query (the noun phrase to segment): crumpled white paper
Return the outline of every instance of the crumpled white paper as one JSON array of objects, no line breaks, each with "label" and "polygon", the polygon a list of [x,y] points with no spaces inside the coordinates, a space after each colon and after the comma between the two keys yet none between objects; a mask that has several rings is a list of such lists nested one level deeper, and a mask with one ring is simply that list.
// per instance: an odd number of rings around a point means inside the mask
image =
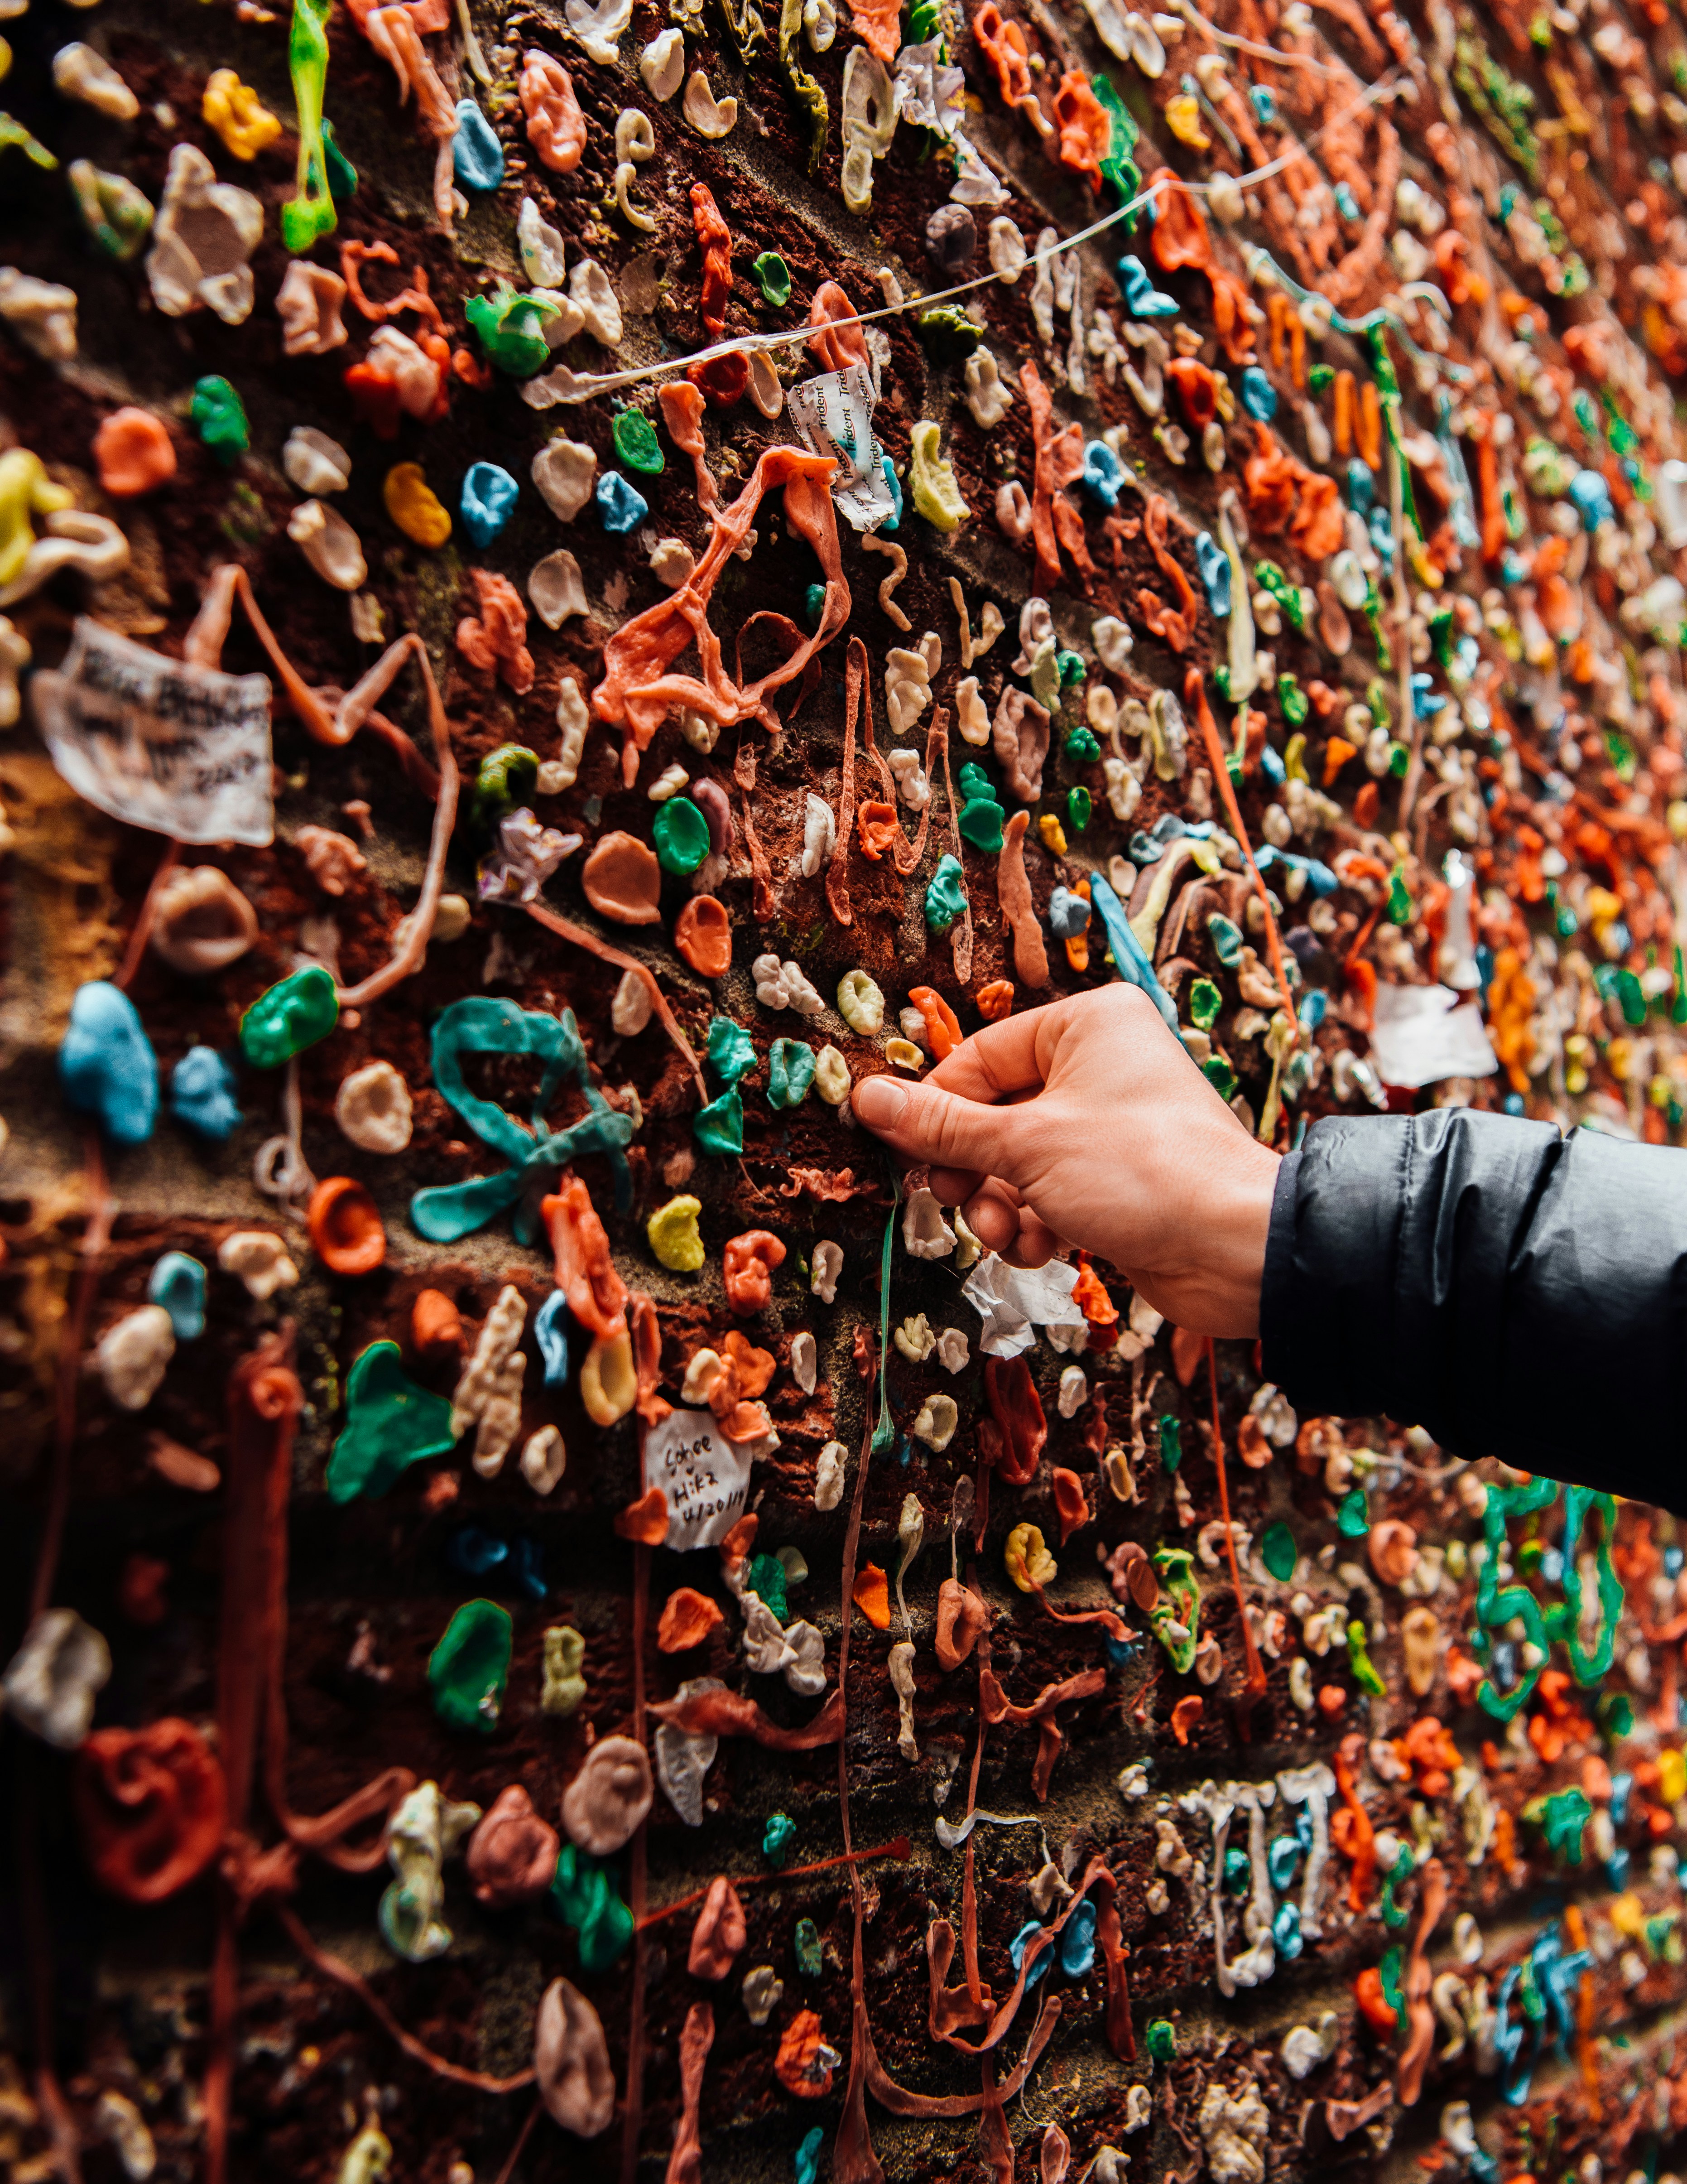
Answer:
[{"label": "crumpled white paper", "polygon": [[1055,1259],[1040,1269],[1030,1270],[1011,1267],[994,1251],[981,1260],[962,1284],[962,1292],[985,1321],[978,1346],[985,1355],[1011,1358],[1033,1347],[1036,1328],[1086,1328],[1083,1314],[1072,1301],[1079,1269],[1067,1262]]},{"label": "crumpled white paper", "polygon": [[1445,985],[1399,986],[1382,984],[1376,992],[1370,1056],[1384,1084],[1414,1089],[1451,1077],[1482,1077],[1495,1073],[1498,1065],[1477,1006]]}]

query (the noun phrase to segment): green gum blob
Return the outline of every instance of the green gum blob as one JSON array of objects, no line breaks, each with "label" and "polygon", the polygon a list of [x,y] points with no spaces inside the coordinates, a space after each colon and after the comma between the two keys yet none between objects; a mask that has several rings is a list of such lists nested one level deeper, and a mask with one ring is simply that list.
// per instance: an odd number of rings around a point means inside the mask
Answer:
[{"label": "green gum blob", "polygon": [[1268,1527],[1261,1541],[1261,1558],[1272,1576],[1279,1582],[1285,1583],[1292,1577],[1298,1557],[1298,1549],[1294,1533],[1287,1524],[1279,1521]]},{"label": "green gum blob", "polygon": [[254,1067],[276,1068],[333,1031],[340,1012],[333,979],[324,967],[311,964],[287,976],[259,996],[242,1017],[239,1034],[241,1048],[247,1061]]},{"label": "green gum blob", "polygon": [[778,252],[763,251],[752,261],[750,271],[759,285],[765,304],[776,308],[782,308],[789,302],[792,291],[792,277],[788,265]]},{"label": "green gum blob", "polygon": [[1194,1026],[1204,1032],[1209,1030],[1222,1011],[1222,997],[1220,989],[1211,979],[1198,978],[1191,983],[1189,995],[1189,1014]]},{"label": "green gum blob", "polygon": [[533,750],[514,742],[498,746],[480,760],[470,796],[470,823],[489,833],[514,807],[529,803],[536,791],[538,760]]},{"label": "green gum blob", "polygon": [[1403,1886],[1415,1870],[1415,1858],[1411,1850],[1402,1847],[1400,1855],[1384,1879],[1380,1903],[1380,1915],[1384,1924],[1390,1930],[1397,1931],[1406,1925],[1410,1915],[1406,1908],[1396,1901],[1395,1889]]},{"label": "green gum blob", "polygon": [[[1161,1585],[1161,1596],[1150,1613],[1150,1625],[1178,1674],[1187,1674],[1193,1665],[1199,1640],[1200,1596],[1195,1580],[1193,1557],[1188,1550],[1163,1547],[1155,1552],[1152,1561]],[[1171,1626],[1177,1625],[1184,1635],[1177,1637]]]},{"label": "green gum blob", "polygon": [[782,1812],[775,1811],[766,1822],[762,1843],[762,1853],[766,1860],[777,1869],[782,1869],[788,1862],[797,1832],[796,1823]]},{"label": "green gum blob", "polygon": [[1510,1722],[1533,1692],[1549,1655],[1550,1641],[1545,1618],[1534,1591],[1523,1585],[1500,1585],[1498,1567],[1508,1518],[1542,1513],[1556,1501],[1561,1488],[1550,1479],[1537,1478],[1514,1488],[1489,1484],[1483,1520],[1488,1551],[1479,1574],[1476,1604],[1480,1625],[1498,1629],[1519,1618],[1524,1625],[1524,1641],[1536,1648],[1539,1658],[1536,1666],[1525,1670],[1510,1691],[1502,1695],[1489,1677],[1478,1690],[1478,1702],[1495,1719]]},{"label": "green gum blob", "polygon": [[398,1345],[385,1340],[369,1345],[353,1362],[346,1384],[346,1424],[334,1443],[325,1475],[329,1498],[337,1503],[385,1495],[409,1465],[450,1451],[457,1439],[451,1428],[452,1404],[445,1398],[419,1387],[402,1372]]},{"label": "green gum blob", "polygon": [[1226,1103],[1235,1097],[1239,1081],[1233,1067],[1221,1056],[1210,1056],[1200,1066],[1202,1074]]},{"label": "green gum blob", "polygon": [[250,448],[250,427],[241,397],[229,380],[218,375],[209,375],[196,381],[190,408],[190,419],[203,443],[224,465],[228,466]]},{"label": "green gum blob", "polygon": [[659,474],[665,469],[665,460],[650,421],[640,409],[628,406],[615,414],[611,431],[617,453],[630,469],[649,475]]},{"label": "green gum blob", "polygon": [[1337,1526],[1343,1537],[1350,1539],[1363,1539],[1369,1531],[1369,1518],[1363,1489],[1354,1487],[1345,1495],[1337,1512]]},{"label": "green gum blob", "polygon": [[782,1625],[788,1618],[786,1574],[782,1564],[771,1554],[754,1555],[749,1563],[746,1580],[748,1589],[754,1591],[764,1604]]},{"label": "green gum blob", "polygon": [[563,1847],[547,1899],[560,1921],[576,1930],[581,1969],[593,1974],[607,1971],[622,1957],[633,1938],[634,1924],[630,1909],[620,1896],[611,1870],[571,1842]]},{"label": "green gum blob", "polygon": [[[961,837],[975,847],[990,853],[1000,852],[1004,841],[1005,814],[990,784],[977,767],[961,767],[962,793],[968,797],[960,811],[957,822]],[[977,776],[982,786],[975,792],[969,793],[966,777],[969,772]]]},{"label": "green gum blob", "polygon": [[1373,1697],[1386,1696],[1387,1687],[1384,1680],[1371,1661],[1367,1648],[1365,1626],[1358,1618],[1353,1618],[1347,1624],[1346,1640],[1350,1672],[1362,1690]]},{"label": "green gum blob", "polygon": [[983,341],[983,332],[958,305],[941,305],[919,315],[916,320],[916,337],[933,362],[941,366],[960,362],[975,352]]},{"label": "green gum blob", "polygon": [[333,0],[294,0],[289,39],[288,59],[297,114],[299,143],[296,176],[297,195],[281,207],[282,242],[291,254],[303,253],[337,226],[335,196],[349,192],[334,191],[323,110],[329,60],[327,27]]},{"label": "green gum blob", "polygon": [[768,1103],[776,1109],[789,1109],[800,1106],[815,1082],[816,1066],[812,1050],[801,1040],[783,1038],[774,1040],[770,1046]]},{"label": "green gum blob", "polygon": [[741,1095],[736,1086],[698,1111],[693,1118],[693,1135],[705,1151],[715,1154],[740,1155],[743,1149],[743,1112]]},{"label": "green gum blob", "polygon": [[945,933],[960,919],[966,909],[967,900],[962,883],[964,874],[959,861],[951,854],[944,855],[926,891],[924,906],[927,923],[933,933]]},{"label": "green gum blob", "polygon": [[709,853],[710,836],[707,822],[701,811],[689,798],[675,794],[659,805],[653,823],[653,841],[659,863],[665,872],[682,878],[697,871]]},{"label": "green gum blob", "polygon": [[731,1018],[717,1016],[710,1021],[704,1054],[712,1073],[724,1084],[734,1087],[757,1066],[754,1047],[744,1028]]},{"label": "green gum blob", "polygon": [[506,1689],[513,1646],[513,1621],[508,1612],[493,1602],[476,1598],[457,1609],[428,1662],[427,1680],[435,1713],[448,1729],[489,1736],[495,1730]]},{"label": "green gum blob", "polygon": [[550,354],[544,331],[545,320],[558,315],[559,306],[535,295],[524,295],[502,286],[493,295],[471,297],[465,306],[465,315],[492,365],[509,377],[529,378],[543,368]]}]

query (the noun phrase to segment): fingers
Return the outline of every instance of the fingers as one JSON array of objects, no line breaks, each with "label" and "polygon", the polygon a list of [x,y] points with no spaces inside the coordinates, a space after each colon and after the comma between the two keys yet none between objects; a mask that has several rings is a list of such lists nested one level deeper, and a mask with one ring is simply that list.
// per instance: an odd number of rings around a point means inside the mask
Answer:
[{"label": "fingers", "polygon": [[1048,1263],[1063,1247],[1061,1239],[1027,1207],[1020,1209],[1018,1236],[1002,1254],[1011,1263],[1028,1269],[1039,1268]]},{"label": "fingers", "polygon": [[1047,1058],[1052,1034],[1057,1038],[1066,1005],[1058,1003],[1027,1011],[986,1026],[967,1038],[932,1071],[926,1082],[962,1097],[982,1102],[993,1102],[1039,1089],[1045,1080]]},{"label": "fingers", "polygon": [[967,1170],[1001,1177],[1011,1184],[1024,1172],[1031,1133],[1030,1108],[998,1107],[957,1095],[931,1081],[905,1084],[881,1073],[862,1081],[854,1090],[854,1106],[857,1118],[905,1158],[939,1168]]},{"label": "fingers", "polygon": [[988,1178],[960,1206],[961,1214],[973,1233],[987,1248],[1005,1255],[1017,1244],[1021,1228],[1021,1211],[1016,1196],[1007,1185]]}]

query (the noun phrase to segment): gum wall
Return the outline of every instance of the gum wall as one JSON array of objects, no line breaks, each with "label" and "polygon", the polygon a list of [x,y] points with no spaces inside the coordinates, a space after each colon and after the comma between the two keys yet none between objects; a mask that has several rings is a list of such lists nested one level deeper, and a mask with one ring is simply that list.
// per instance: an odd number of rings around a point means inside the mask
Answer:
[{"label": "gum wall", "polygon": [[1297,1416],[1247,1343],[1192,1340],[1099,1262],[1007,1268],[851,1119],[852,1080],[923,1071],[980,1023],[1121,978],[1146,991],[1248,1128],[1283,1150],[1319,1115],[1469,1103],[1657,1144],[1680,1142],[1686,1101],[1687,644],[1687,29],[1668,2],[1222,0],[1149,14],[1100,0],[0,0],[0,2153],[16,2183],[549,2184],[549,2180],[1400,2180],[1657,2184],[1686,2133],[1683,1545],[1669,1515],[1445,1453],[1408,1419]]}]

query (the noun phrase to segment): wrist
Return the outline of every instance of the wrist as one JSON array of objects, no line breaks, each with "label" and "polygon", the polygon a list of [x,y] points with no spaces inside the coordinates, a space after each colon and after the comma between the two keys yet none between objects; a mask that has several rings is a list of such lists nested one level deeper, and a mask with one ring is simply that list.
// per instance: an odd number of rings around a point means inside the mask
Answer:
[{"label": "wrist", "polygon": [[1207,1224],[1211,1240],[1211,1333],[1231,1338],[1255,1338],[1259,1334],[1261,1295],[1273,1199],[1281,1164],[1280,1156],[1268,1147],[1250,1144],[1245,1158],[1229,1165],[1219,1204],[1208,1213]]}]

